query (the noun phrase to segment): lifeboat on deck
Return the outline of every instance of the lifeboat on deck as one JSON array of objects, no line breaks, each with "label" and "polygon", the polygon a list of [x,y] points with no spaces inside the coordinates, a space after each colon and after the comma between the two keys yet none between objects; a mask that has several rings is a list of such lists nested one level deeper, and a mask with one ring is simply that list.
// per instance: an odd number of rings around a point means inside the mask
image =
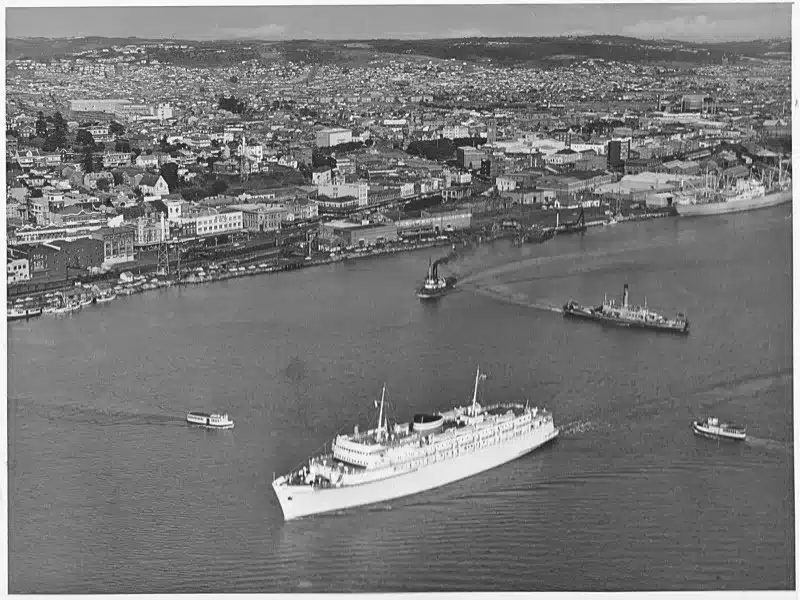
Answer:
[{"label": "lifeboat on deck", "polygon": [[441,429],[444,422],[444,416],[439,414],[435,415],[431,414],[415,414],[412,421],[412,428],[414,432],[426,434],[433,433]]}]

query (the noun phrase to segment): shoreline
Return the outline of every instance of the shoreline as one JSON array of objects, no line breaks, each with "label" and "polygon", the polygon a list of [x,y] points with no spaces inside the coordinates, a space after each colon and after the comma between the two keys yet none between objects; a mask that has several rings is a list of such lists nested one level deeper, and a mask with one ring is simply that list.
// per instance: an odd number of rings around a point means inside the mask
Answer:
[{"label": "shoreline", "polygon": [[[457,260],[462,251],[503,239],[515,238],[518,231],[502,231],[495,234],[485,234],[478,231],[473,231],[456,239],[440,239],[335,255],[288,259],[269,259],[249,258],[242,262],[251,263],[241,267],[238,260],[234,266],[227,267],[218,265],[213,260],[201,266],[192,268],[189,274],[183,274],[179,277],[164,274],[136,275],[129,280],[123,280],[120,276],[115,280],[94,284],[75,284],[28,296],[37,298],[32,302],[13,303],[14,308],[46,309],[53,304],[43,299],[55,297],[77,297],[77,301],[62,313],[45,312],[27,317],[8,319],[8,309],[12,305],[7,305],[7,321],[25,321],[42,316],[59,316],[73,313],[88,305],[108,302],[119,296],[128,296],[173,286],[198,285],[254,276],[315,267],[355,260],[362,260],[406,252],[449,246],[454,248],[443,258],[445,263]],[[623,223],[645,221],[673,216],[666,213],[650,213],[643,215],[618,216],[615,223]],[[555,236],[577,233],[582,231],[556,231],[553,226],[553,236],[528,243],[544,243]],[[608,220],[595,220],[586,222],[586,228],[608,225]]]}]

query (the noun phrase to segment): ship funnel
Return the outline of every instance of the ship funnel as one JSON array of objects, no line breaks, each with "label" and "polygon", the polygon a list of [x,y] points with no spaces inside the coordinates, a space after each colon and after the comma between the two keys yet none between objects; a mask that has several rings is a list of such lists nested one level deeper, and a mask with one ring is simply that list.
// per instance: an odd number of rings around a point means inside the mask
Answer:
[{"label": "ship funnel", "polygon": [[629,288],[628,284],[624,284],[623,291],[623,307],[628,307],[629,303]]}]

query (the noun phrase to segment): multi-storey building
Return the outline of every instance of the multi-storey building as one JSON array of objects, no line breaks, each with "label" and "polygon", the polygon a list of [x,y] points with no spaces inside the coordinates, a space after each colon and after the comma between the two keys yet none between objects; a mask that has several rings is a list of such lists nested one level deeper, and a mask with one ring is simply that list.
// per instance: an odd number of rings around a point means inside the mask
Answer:
[{"label": "multi-storey building", "polygon": [[357,198],[358,206],[363,207],[368,205],[368,191],[369,187],[366,182],[358,182],[350,184],[332,184],[322,185],[318,187],[318,193],[332,199],[341,198],[347,196],[351,196]]},{"label": "multi-storey building", "polygon": [[330,147],[342,144],[352,142],[352,131],[348,129],[335,129],[331,128],[318,131],[316,135],[316,142],[318,147]]},{"label": "multi-storey building", "polygon": [[197,237],[207,237],[233,233],[242,231],[243,225],[243,215],[241,210],[237,210],[225,212],[212,208],[206,208],[183,214],[178,220],[181,223],[193,222],[195,225]]},{"label": "multi-storey building", "polygon": [[228,208],[242,212],[242,229],[254,232],[275,231],[280,230],[282,222],[286,220],[289,210],[282,205],[248,204],[243,204],[239,205],[232,205]]},{"label": "multi-storey building", "polygon": [[103,242],[97,239],[82,238],[71,241],[57,240],[32,247],[28,253],[30,280],[38,282],[63,281],[75,276],[101,268],[103,264]]},{"label": "multi-storey building", "polygon": [[137,231],[135,225],[123,225],[118,227],[103,227],[92,233],[92,238],[103,242],[103,260],[101,266],[105,268],[124,263],[135,261],[135,254],[134,247]]},{"label": "multi-storey building", "polygon": [[29,262],[27,257],[21,256],[17,256],[9,251],[7,258],[7,282],[9,285],[30,280]]}]

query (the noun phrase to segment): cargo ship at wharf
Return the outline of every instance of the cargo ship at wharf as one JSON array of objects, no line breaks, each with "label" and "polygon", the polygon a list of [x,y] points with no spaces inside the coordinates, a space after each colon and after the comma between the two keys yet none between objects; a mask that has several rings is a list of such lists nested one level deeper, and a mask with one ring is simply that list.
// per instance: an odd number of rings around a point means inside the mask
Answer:
[{"label": "cargo ship at wharf", "polygon": [[482,406],[477,402],[479,383],[487,377],[477,369],[471,405],[433,414],[416,414],[410,423],[396,424],[390,428],[384,412],[385,386],[382,393],[377,427],[361,433],[356,426],[352,435],[337,435],[331,445],[332,452],[311,458],[306,465],[273,480],[272,485],[281,507],[285,521],[383,502],[431,490],[491,469],[525,455],[557,437],[559,430],[555,427],[552,415],[546,410],[519,403]]},{"label": "cargo ship at wharf", "polygon": [[768,169],[762,177],[753,177],[732,181],[712,180],[707,173],[703,186],[695,190],[689,190],[678,194],[674,206],[680,216],[707,216],[742,212],[780,205],[792,200],[791,178],[785,175],[781,161],[776,174],[775,169]]},{"label": "cargo ship at wharf", "polygon": [[571,300],[562,307],[563,316],[596,321],[601,323],[616,326],[653,330],[688,335],[690,324],[684,313],[678,313],[675,318],[669,319],[648,309],[645,301],[645,306],[630,306],[629,301],[629,286],[624,284],[621,305],[614,300],[604,299],[603,304],[596,307],[584,307]]}]

